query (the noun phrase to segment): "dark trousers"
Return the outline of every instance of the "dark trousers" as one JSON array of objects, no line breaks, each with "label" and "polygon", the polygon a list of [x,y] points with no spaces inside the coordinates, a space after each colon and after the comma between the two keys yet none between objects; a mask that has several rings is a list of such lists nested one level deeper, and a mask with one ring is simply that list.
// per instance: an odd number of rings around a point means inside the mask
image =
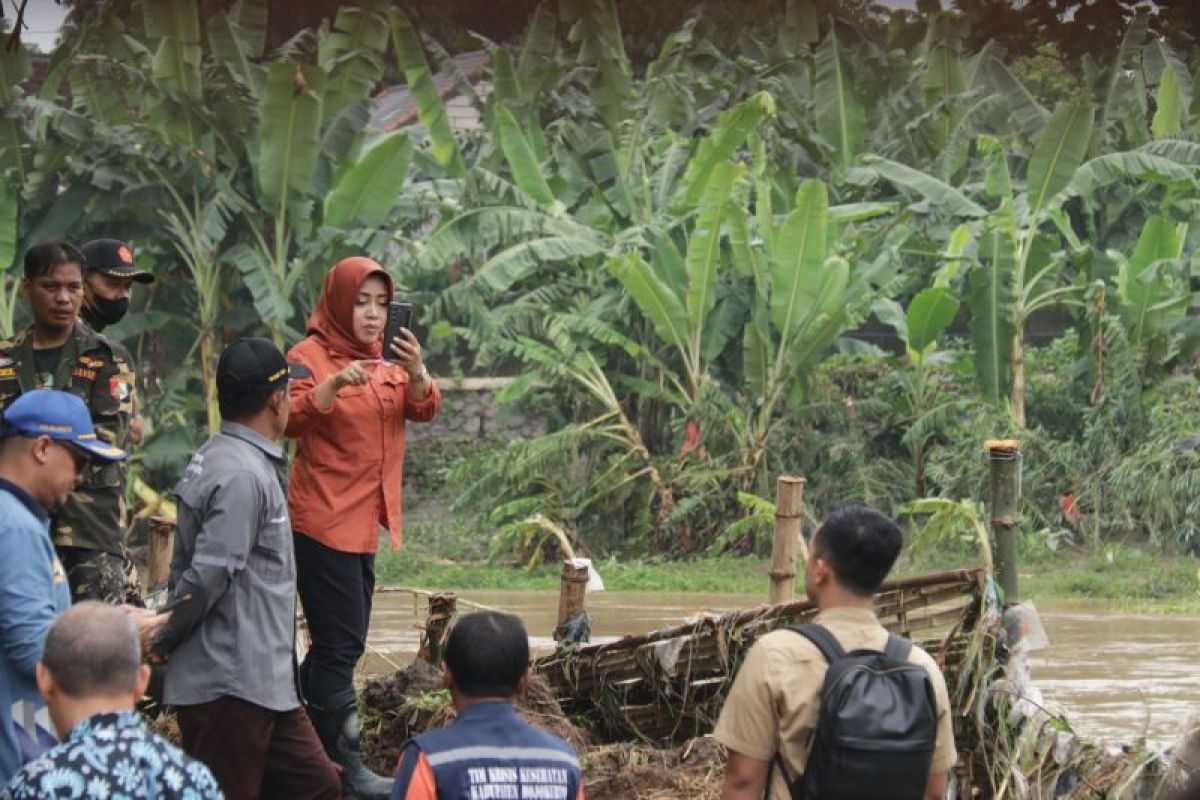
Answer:
[{"label": "dark trousers", "polygon": [[332,711],[354,703],[353,672],[365,650],[375,582],[374,554],[347,553],[330,548],[298,532],[294,536],[297,571],[297,588],[313,644],[300,668],[301,687],[307,702],[322,709]]},{"label": "dark trousers", "polygon": [[275,712],[237,698],[225,697],[208,703],[176,707],[183,749],[187,754],[208,765],[228,800],[335,800],[342,797],[341,781],[337,769],[327,756],[304,709]]}]

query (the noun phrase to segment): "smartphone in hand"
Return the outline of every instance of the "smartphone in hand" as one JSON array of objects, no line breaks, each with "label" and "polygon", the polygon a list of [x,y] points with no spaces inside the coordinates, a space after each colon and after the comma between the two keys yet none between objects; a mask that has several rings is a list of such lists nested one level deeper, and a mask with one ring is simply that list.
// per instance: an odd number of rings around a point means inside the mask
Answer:
[{"label": "smartphone in hand", "polygon": [[383,351],[383,358],[389,361],[395,361],[396,357],[391,349],[393,340],[399,336],[401,328],[411,330],[416,317],[415,308],[412,304],[398,301],[389,302],[387,321],[384,334]]}]

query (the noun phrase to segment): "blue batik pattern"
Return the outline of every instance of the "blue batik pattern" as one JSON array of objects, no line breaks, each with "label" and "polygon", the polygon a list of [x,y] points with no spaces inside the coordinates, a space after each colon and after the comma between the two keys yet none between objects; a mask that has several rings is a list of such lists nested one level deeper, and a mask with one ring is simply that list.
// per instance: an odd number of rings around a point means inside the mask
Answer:
[{"label": "blue batik pattern", "polygon": [[223,800],[224,796],[209,769],[150,731],[136,712],[98,714],[78,724],[63,742],[23,767],[0,795],[0,800]]}]

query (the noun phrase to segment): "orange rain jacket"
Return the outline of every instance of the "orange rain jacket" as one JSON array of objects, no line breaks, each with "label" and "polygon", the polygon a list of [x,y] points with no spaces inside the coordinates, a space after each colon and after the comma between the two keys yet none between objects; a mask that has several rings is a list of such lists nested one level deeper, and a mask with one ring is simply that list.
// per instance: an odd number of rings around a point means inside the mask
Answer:
[{"label": "orange rain jacket", "polygon": [[402,541],[401,492],[406,420],[430,421],[441,407],[441,395],[435,382],[430,379],[425,399],[413,402],[408,393],[409,376],[403,367],[383,360],[364,365],[372,377],[367,384],[340,388],[329,411],[322,411],[315,405],[314,392],[319,384],[348,365],[350,356],[332,352],[315,337],[306,338],[289,351],[288,362],[299,362],[311,370],[313,376],[292,381],[290,388],[291,409],[286,435],[297,439],[298,447],[289,482],[289,509],[293,529],[337,551],[356,553],[376,553],[379,523],[390,531],[392,550],[398,549]]}]

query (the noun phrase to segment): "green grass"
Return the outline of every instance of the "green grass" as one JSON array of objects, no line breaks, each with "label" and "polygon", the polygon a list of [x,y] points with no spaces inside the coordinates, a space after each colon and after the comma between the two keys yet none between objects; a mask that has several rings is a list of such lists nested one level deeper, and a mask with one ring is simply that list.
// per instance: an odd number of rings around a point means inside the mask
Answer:
[{"label": "green grass", "polygon": [[[1023,539],[1020,568],[1021,596],[1039,601],[1086,601],[1115,611],[1200,614],[1200,560],[1186,555],[1163,555],[1124,545],[1109,545],[1097,552],[1048,548],[1043,539]],[[394,554],[383,544],[377,560],[378,583],[430,590],[557,590],[561,566],[556,562],[527,567],[488,560],[488,536],[451,514],[437,498],[406,497],[406,546]],[[759,594],[765,599],[769,582],[767,560],[753,557],[708,556],[683,560],[647,559],[602,559],[597,566],[608,590],[679,593],[686,591]],[[904,577],[940,570],[972,566],[976,559],[966,550],[944,549],[902,556],[893,576]],[[797,579],[797,595],[802,593],[803,576]]]}]

